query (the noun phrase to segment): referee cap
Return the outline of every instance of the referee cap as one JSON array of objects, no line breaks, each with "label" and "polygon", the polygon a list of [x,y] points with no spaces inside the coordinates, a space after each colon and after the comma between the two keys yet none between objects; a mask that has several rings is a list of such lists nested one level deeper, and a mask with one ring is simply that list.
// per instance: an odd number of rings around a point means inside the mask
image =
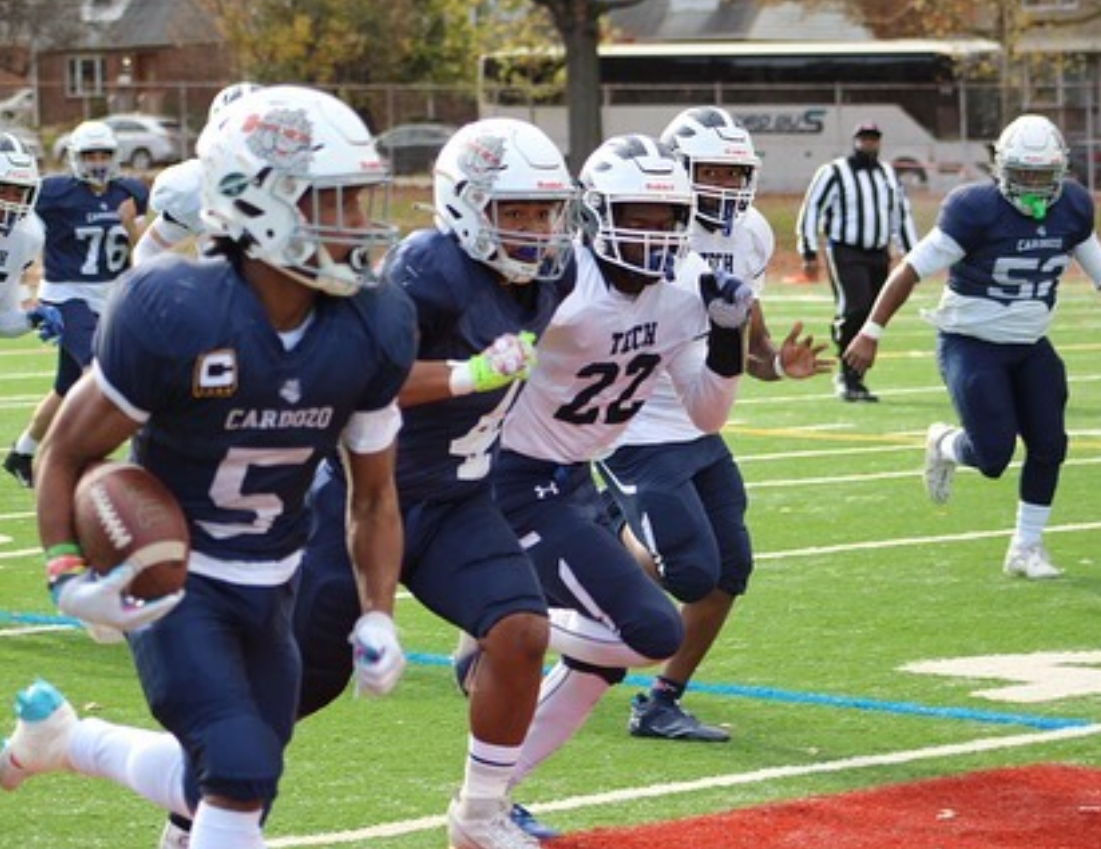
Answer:
[{"label": "referee cap", "polygon": [[853,132],[853,137],[870,136],[878,138],[882,136],[882,132],[878,124],[870,122],[862,122],[857,124]]}]

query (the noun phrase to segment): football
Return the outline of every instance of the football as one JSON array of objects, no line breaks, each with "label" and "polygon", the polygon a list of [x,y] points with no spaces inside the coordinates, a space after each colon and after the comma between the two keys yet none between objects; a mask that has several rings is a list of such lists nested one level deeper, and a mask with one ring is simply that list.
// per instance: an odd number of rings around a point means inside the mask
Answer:
[{"label": "football", "polygon": [[175,497],[159,479],[142,467],[132,463],[109,461],[92,466],[82,475],[74,494],[74,511],[77,540],[90,567],[102,575],[125,561],[135,564],[141,570],[130,586],[129,594],[140,599],[154,599],[181,589],[185,583],[190,542],[187,521]]}]

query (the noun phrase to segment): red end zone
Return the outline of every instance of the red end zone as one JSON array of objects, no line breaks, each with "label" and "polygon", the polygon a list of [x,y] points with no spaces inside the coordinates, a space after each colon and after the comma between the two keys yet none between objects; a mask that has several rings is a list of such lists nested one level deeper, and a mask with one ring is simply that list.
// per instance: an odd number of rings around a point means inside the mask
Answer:
[{"label": "red end zone", "polygon": [[994,770],[837,795],[774,804],[722,814],[625,829],[604,829],[566,835],[547,844],[555,849],[885,849],[1099,849],[1101,845],[1101,770],[1059,765],[1040,765],[1022,768]]}]

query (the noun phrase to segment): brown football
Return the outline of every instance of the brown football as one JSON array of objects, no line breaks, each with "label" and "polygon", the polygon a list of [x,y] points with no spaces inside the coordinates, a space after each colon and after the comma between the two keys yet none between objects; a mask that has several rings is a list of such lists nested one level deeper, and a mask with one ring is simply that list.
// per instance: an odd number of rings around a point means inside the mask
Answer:
[{"label": "brown football", "polygon": [[180,589],[185,584],[190,543],[187,521],[175,497],[159,479],[142,467],[131,463],[108,461],[91,466],[80,479],[74,495],[74,512],[77,537],[87,563],[98,573],[105,574],[125,560],[139,567],[140,572],[130,586],[129,593],[139,599],[155,599]]}]

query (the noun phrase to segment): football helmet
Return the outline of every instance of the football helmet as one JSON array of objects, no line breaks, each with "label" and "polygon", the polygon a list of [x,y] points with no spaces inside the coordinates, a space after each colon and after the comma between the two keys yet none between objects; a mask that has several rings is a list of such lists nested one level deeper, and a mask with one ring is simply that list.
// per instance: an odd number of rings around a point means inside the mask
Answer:
[{"label": "football helmet", "polygon": [[19,198],[0,198],[0,229],[7,231],[30,212],[33,207],[40,183],[40,178],[35,158],[18,138],[9,133],[0,133],[0,186],[6,189],[13,188],[12,194],[19,194]]},{"label": "football helmet", "polygon": [[[437,225],[443,232],[453,233],[466,253],[476,261],[484,263],[512,282],[557,278],[570,255],[576,186],[560,151],[543,131],[524,121],[505,118],[491,118],[467,124],[451,137],[438,155],[434,171],[434,206]],[[549,232],[505,230],[498,219],[498,203],[510,201],[547,201],[558,205]]]},{"label": "football helmet", "polygon": [[262,89],[261,85],[250,82],[238,82],[221,89],[211,100],[208,111],[208,122],[213,121],[221,111],[247,95]]},{"label": "football helmet", "polygon": [[[744,126],[723,109],[708,106],[687,109],[675,117],[662,133],[661,140],[677,153],[689,174],[695,201],[694,217],[729,235],[732,224],[744,215],[754,201],[761,161],[755,150],[751,135]],[[743,186],[737,188],[698,181],[696,166],[702,163],[741,167],[747,175]]]},{"label": "football helmet", "polygon": [[[202,220],[210,237],[238,244],[247,256],[279,268],[301,283],[333,295],[346,296],[378,282],[376,263],[397,240],[397,228],[388,222],[389,178],[367,126],[351,108],[330,94],[301,86],[283,85],[264,88],[226,108],[201,133],[196,150],[202,166]],[[354,219],[346,217],[348,192],[357,196],[362,207]],[[321,204],[322,192],[336,192],[335,203]],[[376,204],[381,208],[380,219],[374,218]]]},{"label": "football helmet", "polygon": [[[118,152],[118,142],[112,129],[105,122],[97,120],[89,120],[81,123],[72,131],[67,145],[69,162],[73,174],[80,180],[98,185],[105,185],[120,175],[120,166]],[[91,152],[108,152],[111,158],[106,162],[85,162],[84,155]]]},{"label": "football helmet", "polygon": [[[633,134],[613,137],[605,141],[586,161],[580,173],[582,227],[595,253],[602,259],[655,282],[663,278],[672,278],[676,264],[688,249],[687,225],[692,205],[692,191],[688,174],[672,149],[649,136]],[[675,210],[676,226],[668,231],[630,229],[619,225],[623,206],[630,204],[668,204]]]},{"label": "football helmet", "polygon": [[1061,195],[1067,172],[1069,151],[1061,133],[1051,121],[1040,115],[1022,115],[1005,127],[995,145],[994,153],[995,175],[1001,193],[1017,209],[1025,215],[1041,220]]}]

